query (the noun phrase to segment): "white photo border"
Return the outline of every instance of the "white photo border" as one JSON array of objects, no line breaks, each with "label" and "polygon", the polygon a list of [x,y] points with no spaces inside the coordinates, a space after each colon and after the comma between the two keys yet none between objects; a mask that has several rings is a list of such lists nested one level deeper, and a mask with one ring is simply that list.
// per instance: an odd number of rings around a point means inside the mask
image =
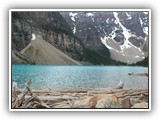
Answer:
[{"label": "white photo border", "polygon": [[[151,10],[149,9],[10,9],[9,12],[9,110],[12,111],[150,111],[151,109],[151,76]],[[11,55],[11,22],[12,18],[11,16],[12,12],[28,12],[26,11],[31,12],[38,12],[36,11],[43,12],[60,12],[70,11],[74,12],[83,11],[87,11],[87,12],[91,11],[102,12],[100,11],[106,12],[110,12],[114,11],[119,12],[127,11],[136,12],[136,11],[138,12],[142,11],[150,13],[149,14],[149,28],[148,32],[149,38],[149,61],[148,74],[149,74],[148,78],[148,82],[149,100],[149,104],[148,108],[138,108],[140,109],[129,108],[125,109],[125,108],[105,109],[88,109],[84,108],[76,109],[75,108],[67,109],[63,108],[59,109],[54,108],[48,109],[28,109],[19,108],[13,109],[11,103],[11,94],[12,90],[11,86],[12,82],[11,83],[12,76],[11,71],[12,73]]]}]

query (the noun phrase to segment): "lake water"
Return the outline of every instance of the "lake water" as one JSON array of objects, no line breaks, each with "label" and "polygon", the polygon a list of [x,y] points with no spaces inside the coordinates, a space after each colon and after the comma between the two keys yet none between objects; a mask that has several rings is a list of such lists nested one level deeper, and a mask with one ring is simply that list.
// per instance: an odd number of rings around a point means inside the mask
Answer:
[{"label": "lake water", "polygon": [[142,76],[132,76],[127,74],[130,73],[148,73],[148,69],[147,67],[127,66],[44,66],[18,65],[12,65],[12,83],[13,81],[17,82],[19,88],[23,88],[24,86],[25,81],[30,80],[32,80],[31,88],[39,89],[48,88],[52,89],[57,88],[108,88],[117,86],[120,81],[124,82],[125,83],[124,88],[148,88],[148,77]]}]

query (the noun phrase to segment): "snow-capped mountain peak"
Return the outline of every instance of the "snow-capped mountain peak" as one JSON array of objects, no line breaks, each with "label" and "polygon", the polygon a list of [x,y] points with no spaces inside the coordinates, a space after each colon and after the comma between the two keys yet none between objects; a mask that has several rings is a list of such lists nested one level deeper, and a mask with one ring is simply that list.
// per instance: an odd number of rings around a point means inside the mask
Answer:
[{"label": "snow-capped mountain peak", "polygon": [[99,49],[104,45],[109,49],[111,56],[111,58],[116,60],[119,61],[129,63],[134,63],[143,59],[147,56],[148,56],[148,52],[147,48],[148,44],[148,39],[149,15],[147,11],[128,11],[124,12],[118,11],[110,12],[112,11],[95,12],[89,11],[91,12],[66,12],[66,16],[64,13],[62,15],[66,17],[67,13],[70,16],[66,20],[71,27],[75,35],[82,39],[82,42],[87,45],[97,48],[95,49]]}]

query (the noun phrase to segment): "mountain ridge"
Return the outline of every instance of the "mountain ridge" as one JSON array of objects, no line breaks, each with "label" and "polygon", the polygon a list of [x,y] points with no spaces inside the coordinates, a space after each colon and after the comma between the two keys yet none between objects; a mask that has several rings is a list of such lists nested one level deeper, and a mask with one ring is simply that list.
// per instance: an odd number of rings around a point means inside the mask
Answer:
[{"label": "mountain ridge", "polygon": [[[78,12],[74,11],[70,12],[12,12],[12,50],[14,51],[13,56],[17,55],[24,60],[24,63],[28,61],[29,57],[27,55],[23,55],[21,52],[23,49],[30,45],[30,41],[33,37],[32,34],[39,35],[45,41],[71,58],[82,63],[86,63],[90,65],[122,65],[135,64],[139,61],[143,61],[148,55],[148,30],[147,32],[148,23],[147,19],[148,13],[140,12],[142,13],[130,12],[86,12]],[[35,64],[32,60],[28,64]],[[134,27],[136,23],[138,25],[136,29]],[[137,32],[138,27],[140,31]]]},{"label": "mountain ridge", "polygon": [[[80,12],[74,11],[68,12],[70,11],[66,12],[60,12],[61,14],[67,22],[71,27],[73,31],[73,33],[81,38],[82,38],[82,42],[87,45],[92,46],[96,49],[98,49],[102,48],[103,44],[109,49],[111,56],[112,59],[130,64],[135,63],[139,61],[141,61],[146,57],[148,56],[148,43],[145,42],[148,41],[148,33],[149,21],[148,17],[149,17],[148,12],[141,11],[135,12],[137,11],[125,11],[127,12],[113,11],[115,12],[110,11],[104,12],[106,11],[97,12],[99,11],[90,11]],[[145,52],[143,48],[143,47],[145,43]]]}]

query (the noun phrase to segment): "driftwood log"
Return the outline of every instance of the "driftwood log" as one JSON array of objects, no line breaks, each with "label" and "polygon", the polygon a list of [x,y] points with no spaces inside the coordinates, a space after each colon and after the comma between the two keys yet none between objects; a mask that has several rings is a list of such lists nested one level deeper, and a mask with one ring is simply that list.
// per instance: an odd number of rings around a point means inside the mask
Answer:
[{"label": "driftwood log", "polygon": [[148,73],[136,73],[138,74],[132,73],[128,73],[128,75],[137,76],[144,76],[148,77]]},{"label": "driftwood log", "polygon": [[[30,80],[25,83],[25,86],[23,90],[19,90],[16,83],[13,82],[12,87],[12,108],[34,108],[38,109],[51,108],[88,108],[88,104],[89,106],[91,104],[86,102],[88,99],[90,103],[90,98],[92,98],[97,98],[92,101],[91,102],[95,103],[95,107],[99,102],[95,102],[96,99],[98,100],[101,97],[96,97],[94,96],[108,96],[108,100],[110,101],[115,100],[110,96],[107,95],[111,95],[117,97],[117,102],[120,103],[121,107],[124,108],[130,108],[134,106],[135,104],[140,103],[144,103],[142,102],[148,103],[149,98],[148,95],[148,89],[123,89],[124,85],[124,84],[121,80],[117,87],[111,88],[101,88],[81,89],[68,89],[40,90],[32,90],[32,92],[30,88],[31,82]],[[100,101],[106,103],[107,101]]]},{"label": "driftwood log", "polygon": [[17,90],[18,92],[17,84],[18,83],[14,82],[12,84],[12,102],[14,102],[16,100],[17,96]]},{"label": "driftwood log", "polygon": [[[36,96],[32,96],[32,92],[30,88],[31,82],[32,84],[31,80],[28,80],[25,84],[25,86],[21,94],[19,95],[17,95],[18,90],[17,92],[17,90],[18,88],[16,83],[13,83],[12,86],[13,86],[12,89],[12,108],[50,108],[48,105],[38,98],[38,96],[34,95]],[[26,100],[25,97],[29,92],[30,97]]]},{"label": "driftwood log", "polygon": [[25,99],[25,95],[29,92],[32,97],[32,93],[30,88],[29,88],[31,84],[31,80],[29,80],[25,83],[25,87],[21,94],[19,96],[19,105],[23,105],[22,104]]}]

